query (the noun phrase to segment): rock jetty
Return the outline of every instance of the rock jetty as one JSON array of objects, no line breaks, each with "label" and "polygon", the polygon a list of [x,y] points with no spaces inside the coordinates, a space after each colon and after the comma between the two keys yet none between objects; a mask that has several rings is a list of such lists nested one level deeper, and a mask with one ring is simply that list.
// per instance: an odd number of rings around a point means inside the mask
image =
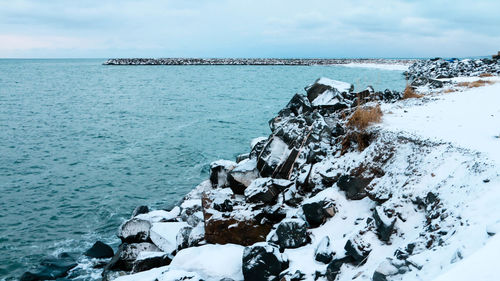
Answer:
[{"label": "rock jetty", "polygon": [[330,65],[354,63],[366,63],[389,64],[408,64],[413,62],[416,60],[368,59],[296,59],[292,58],[288,59],[266,58],[116,58],[114,59],[109,59],[102,64],[107,65],[283,65],[298,66],[321,65]]}]

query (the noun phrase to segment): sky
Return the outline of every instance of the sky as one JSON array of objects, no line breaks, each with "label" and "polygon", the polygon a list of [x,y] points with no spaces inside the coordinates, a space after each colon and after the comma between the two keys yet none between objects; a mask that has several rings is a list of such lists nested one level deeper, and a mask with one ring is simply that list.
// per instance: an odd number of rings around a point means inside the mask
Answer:
[{"label": "sky", "polygon": [[221,57],[338,58],[371,57],[378,58],[451,57],[486,56],[500,51],[500,0],[442,0],[427,1],[405,0],[342,0],[336,1],[316,0],[288,1],[266,0],[147,0],[143,1],[121,0],[82,0],[78,1],[46,0],[0,0],[0,58],[105,58],[128,57]]}]

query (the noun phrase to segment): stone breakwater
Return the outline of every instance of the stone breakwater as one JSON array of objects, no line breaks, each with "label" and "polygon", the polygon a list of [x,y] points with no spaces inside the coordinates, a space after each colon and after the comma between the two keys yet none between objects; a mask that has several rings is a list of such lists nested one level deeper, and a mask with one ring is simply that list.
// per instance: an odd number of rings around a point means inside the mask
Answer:
[{"label": "stone breakwater", "polygon": [[410,64],[416,60],[368,59],[285,59],[263,58],[155,58],[117,58],[115,59],[110,59],[103,63],[105,65],[282,65],[297,66],[320,65],[330,65],[354,63],[366,63],[389,64]]}]

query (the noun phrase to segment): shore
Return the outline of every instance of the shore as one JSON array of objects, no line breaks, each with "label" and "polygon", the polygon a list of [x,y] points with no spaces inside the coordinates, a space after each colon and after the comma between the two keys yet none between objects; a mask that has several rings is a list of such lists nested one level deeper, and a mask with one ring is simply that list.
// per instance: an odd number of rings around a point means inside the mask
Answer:
[{"label": "shore", "polygon": [[[500,62],[487,60],[471,60],[457,61],[434,60],[417,62],[408,68],[409,85],[405,91],[376,91],[371,87],[356,90],[350,83],[321,78],[305,88],[305,93],[295,95],[270,123],[271,135],[251,140],[249,151],[232,160],[218,160],[211,164],[210,177],[189,193],[179,205],[170,210],[151,210],[146,206],[137,207],[131,217],[120,226],[117,234],[123,243],[116,251],[98,243],[85,254],[95,258],[95,266],[103,266],[103,280],[330,280],[446,280],[447,276],[474,278],[475,264],[498,252],[496,233],[500,230],[499,187],[500,185],[498,145],[500,133],[494,125],[498,120]],[[465,273],[458,268],[463,265],[472,267]],[[494,276],[494,272],[482,271],[483,276]],[[360,67],[374,67],[371,63]],[[496,270],[491,265],[485,269]]]}]

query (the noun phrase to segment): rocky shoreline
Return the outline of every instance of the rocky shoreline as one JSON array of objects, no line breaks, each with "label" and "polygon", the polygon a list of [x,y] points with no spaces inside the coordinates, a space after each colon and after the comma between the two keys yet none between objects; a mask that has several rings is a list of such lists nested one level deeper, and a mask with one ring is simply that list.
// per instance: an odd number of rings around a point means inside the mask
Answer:
[{"label": "rocky shoreline", "polygon": [[113,59],[109,59],[102,64],[107,65],[278,65],[299,66],[322,65],[332,65],[354,63],[365,63],[388,64],[411,64],[417,60],[411,59],[285,59],[263,58],[117,58]]},{"label": "rocky shoreline", "polygon": [[[483,181],[489,171],[489,164],[477,158],[476,154],[442,143],[422,140],[406,134],[386,131],[376,126],[365,126],[357,117],[377,111],[380,105],[397,104],[406,94],[392,90],[375,91],[372,87],[356,92],[351,84],[321,77],[305,89],[305,94],[296,94],[269,124],[271,135],[252,140],[249,152],[238,156],[235,160],[217,160],[210,165],[210,177],[187,195],[179,205],[170,210],[151,210],[146,206],[137,207],[130,218],[119,227],[117,236],[123,241],[116,251],[99,241],[84,254],[95,260],[95,266],[103,267],[102,276],[103,280],[246,280],[349,280],[353,279],[378,281],[401,280],[407,277],[436,271],[429,262],[441,251],[448,253],[447,242],[468,220],[455,211],[457,203],[447,200],[447,188],[462,184],[463,177],[438,174],[439,167],[457,157],[455,169],[460,170],[464,167],[475,166],[475,172],[463,176]],[[477,75],[482,74],[500,75],[500,60],[483,59],[454,62],[435,60],[415,62],[405,74],[411,87],[443,88],[446,83],[438,79],[445,73],[447,77]],[[69,256],[63,256],[43,264],[39,273],[26,273],[20,280],[41,280],[62,277],[77,265]],[[423,169],[420,165],[431,161],[436,165]],[[459,250],[451,259],[461,259],[462,254]],[[129,64],[143,64],[139,60]]]}]

